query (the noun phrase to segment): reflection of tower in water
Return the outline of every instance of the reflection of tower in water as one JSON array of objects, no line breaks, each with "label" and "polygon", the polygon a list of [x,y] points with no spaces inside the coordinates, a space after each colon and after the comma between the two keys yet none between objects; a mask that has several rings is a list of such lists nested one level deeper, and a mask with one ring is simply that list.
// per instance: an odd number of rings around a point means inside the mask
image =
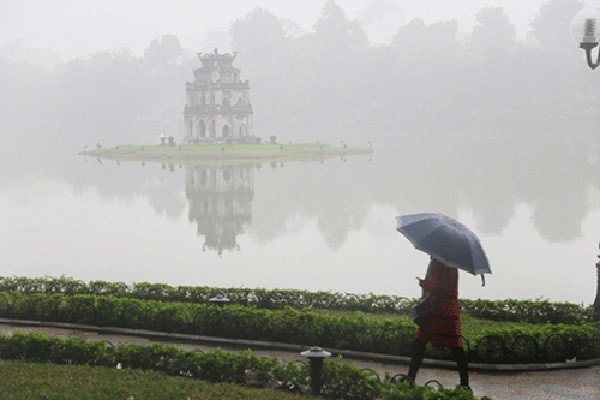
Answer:
[{"label": "reflection of tower in water", "polygon": [[205,239],[203,250],[207,249],[216,251],[220,256],[224,250],[241,250],[236,241],[236,235],[243,233],[243,224],[251,222],[251,205],[253,194],[253,166],[226,166],[224,167],[186,167],[186,193],[189,203],[189,221],[197,221],[198,235],[204,235]]}]

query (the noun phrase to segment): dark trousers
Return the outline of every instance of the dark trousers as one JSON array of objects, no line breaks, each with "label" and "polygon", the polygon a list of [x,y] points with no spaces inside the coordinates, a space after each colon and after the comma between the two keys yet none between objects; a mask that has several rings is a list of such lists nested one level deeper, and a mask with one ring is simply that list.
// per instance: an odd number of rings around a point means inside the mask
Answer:
[{"label": "dark trousers", "polygon": [[[453,358],[456,360],[460,377],[460,386],[469,386],[469,382],[468,361],[467,356],[462,347],[452,347],[450,348]],[[408,376],[414,381],[421,364],[425,351],[427,342],[417,339],[415,339],[413,347],[413,353],[409,369]]]}]

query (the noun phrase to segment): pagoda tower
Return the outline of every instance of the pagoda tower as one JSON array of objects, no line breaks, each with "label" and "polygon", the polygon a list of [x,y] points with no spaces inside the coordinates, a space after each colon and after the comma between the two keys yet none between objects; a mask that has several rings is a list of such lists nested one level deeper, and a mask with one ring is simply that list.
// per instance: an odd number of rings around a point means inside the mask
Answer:
[{"label": "pagoda tower", "polygon": [[198,57],[202,64],[199,68],[194,70],[194,83],[186,82],[186,94],[187,100],[184,112],[185,120],[185,143],[191,144],[225,142],[251,142],[253,134],[252,106],[249,99],[249,85],[248,80],[241,82],[240,77],[240,69],[232,67],[236,54],[219,54],[216,47],[213,53],[199,53]]}]

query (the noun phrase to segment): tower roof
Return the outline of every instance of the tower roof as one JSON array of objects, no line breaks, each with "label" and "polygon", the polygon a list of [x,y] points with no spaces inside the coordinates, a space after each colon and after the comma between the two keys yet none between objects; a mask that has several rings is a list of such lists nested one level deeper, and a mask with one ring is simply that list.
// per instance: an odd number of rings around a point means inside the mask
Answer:
[{"label": "tower roof", "polygon": [[236,58],[237,52],[233,52],[233,55],[228,53],[218,53],[218,49],[215,47],[214,51],[211,53],[198,53],[199,60],[202,61],[232,61]]}]

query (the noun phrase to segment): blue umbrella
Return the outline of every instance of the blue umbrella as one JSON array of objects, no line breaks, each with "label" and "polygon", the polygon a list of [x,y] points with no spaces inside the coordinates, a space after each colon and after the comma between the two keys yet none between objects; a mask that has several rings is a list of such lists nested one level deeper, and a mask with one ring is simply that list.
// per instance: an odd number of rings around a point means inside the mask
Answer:
[{"label": "blue umbrella", "polygon": [[449,266],[463,270],[474,275],[481,274],[483,279],[483,274],[491,272],[488,259],[477,236],[463,224],[443,214],[431,213],[421,213],[401,216],[397,217],[397,230],[410,240],[417,250],[421,250]]}]

